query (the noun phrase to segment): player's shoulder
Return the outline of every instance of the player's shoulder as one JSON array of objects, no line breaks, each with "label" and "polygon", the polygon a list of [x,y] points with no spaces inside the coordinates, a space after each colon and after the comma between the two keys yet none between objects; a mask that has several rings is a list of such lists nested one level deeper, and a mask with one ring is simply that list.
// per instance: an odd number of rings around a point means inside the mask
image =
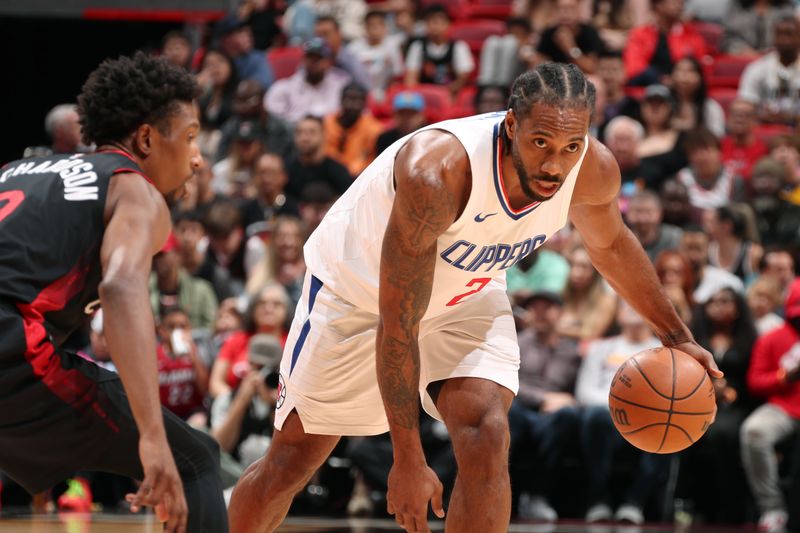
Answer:
[{"label": "player's shoulder", "polygon": [[587,151],[579,173],[573,197],[573,204],[580,203],[600,204],[615,198],[619,191],[621,180],[619,165],[610,150],[602,143],[590,134]]}]

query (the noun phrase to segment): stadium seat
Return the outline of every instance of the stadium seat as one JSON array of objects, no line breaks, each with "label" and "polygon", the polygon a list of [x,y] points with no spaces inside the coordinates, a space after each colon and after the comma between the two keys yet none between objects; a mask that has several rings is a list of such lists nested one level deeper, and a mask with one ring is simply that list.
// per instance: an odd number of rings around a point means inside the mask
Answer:
[{"label": "stadium seat", "polygon": [[511,2],[508,0],[473,0],[467,11],[469,18],[478,19],[489,19],[506,20],[511,14]]},{"label": "stadium seat", "polygon": [[720,49],[720,46],[724,32],[724,28],[719,24],[703,21],[695,21],[691,23],[700,34],[708,46],[709,53],[713,56],[719,53]]},{"label": "stadium seat", "polygon": [[722,107],[727,115],[730,106],[733,101],[736,100],[738,92],[735,88],[723,87],[714,87],[709,89],[708,96],[718,102]]},{"label": "stadium seat", "polygon": [[286,78],[291,76],[296,72],[302,61],[304,53],[302,47],[285,47],[272,49],[267,52],[267,57],[268,61],[272,67],[276,80]]},{"label": "stadium seat", "polygon": [[459,40],[463,40],[469,45],[470,49],[473,53],[479,52],[486,38],[492,35],[503,35],[506,29],[504,22],[498,20],[486,19],[477,19],[454,22],[450,29],[450,35],[452,39]]},{"label": "stadium seat", "polygon": [[737,88],[742,73],[746,66],[758,57],[750,56],[721,55],[716,57],[705,65],[705,71],[706,83],[709,88],[716,87]]}]

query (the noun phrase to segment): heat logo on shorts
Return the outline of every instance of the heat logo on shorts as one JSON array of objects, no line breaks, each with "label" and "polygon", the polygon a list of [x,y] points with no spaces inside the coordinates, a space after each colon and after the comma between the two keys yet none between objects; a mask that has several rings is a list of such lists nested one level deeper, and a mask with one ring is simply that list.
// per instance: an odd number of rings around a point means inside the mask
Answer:
[{"label": "heat logo on shorts", "polygon": [[454,267],[466,271],[475,272],[484,267],[482,271],[487,272],[495,269],[504,270],[514,265],[546,241],[547,236],[542,234],[513,244],[502,243],[487,245],[478,248],[478,245],[465,240],[457,241],[444,250],[440,255],[442,259]]}]

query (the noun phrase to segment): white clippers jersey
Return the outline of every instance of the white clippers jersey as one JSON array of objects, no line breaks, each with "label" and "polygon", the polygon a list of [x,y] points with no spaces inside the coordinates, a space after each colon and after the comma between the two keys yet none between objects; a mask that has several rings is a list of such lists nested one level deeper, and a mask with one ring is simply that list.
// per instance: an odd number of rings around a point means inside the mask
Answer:
[{"label": "white clippers jersey", "polygon": [[[547,201],[534,203],[519,210],[512,209],[507,200],[502,178],[500,129],[505,113],[501,112],[441,122],[423,128],[449,131],[462,143],[469,157],[472,174],[472,186],[467,204],[461,215],[438,240],[433,289],[425,318],[436,316],[472,297],[493,280],[505,286],[505,270],[538,247],[565,225],[577,176],[588,148],[588,136],[580,158],[557,193]],[[394,198],[393,167],[396,154],[409,138],[410,134],[391,145],[370,164],[332,207],[304,246],[305,261],[310,272],[341,297],[360,308],[378,314],[379,269],[382,244]]]}]

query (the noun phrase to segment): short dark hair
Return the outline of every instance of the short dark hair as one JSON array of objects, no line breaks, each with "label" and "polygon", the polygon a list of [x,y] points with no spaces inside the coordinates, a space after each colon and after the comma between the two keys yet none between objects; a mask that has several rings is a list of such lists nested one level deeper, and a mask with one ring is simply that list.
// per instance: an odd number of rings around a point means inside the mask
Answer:
[{"label": "short dark hair", "polygon": [[324,15],[316,17],[315,21],[315,25],[322,23],[328,22],[332,24],[336,28],[334,29],[340,30],[340,25],[337,19],[330,15]]},{"label": "short dark hair", "polygon": [[499,92],[503,95],[504,100],[508,101],[509,97],[509,89],[506,85],[492,84],[483,84],[477,86],[474,99],[472,104],[477,108],[484,93],[489,90],[495,90]]},{"label": "short dark hair", "polygon": [[452,20],[450,14],[447,9],[443,4],[436,3],[430,5],[425,8],[422,15],[422,19],[426,20],[431,17],[437,15],[441,15],[445,16],[448,20]]},{"label": "short dark hair", "polygon": [[299,122],[309,120],[313,121],[317,123],[322,127],[324,127],[324,121],[322,117],[316,115],[310,114],[308,114],[304,116],[298,122],[299,125]]},{"label": "short dark hair", "polygon": [[509,107],[519,119],[527,115],[534,104],[541,103],[563,107],[585,108],[590,111],[590,120],[594,113],[596,92],[593,84],[587,80],[582,71],[574,64],[555,63],[551,62],[541,64],[519,76],[512,85]]},{"label": "short dark hair", "polygon": [[205,219],[205,227],[209,236],[213,238],[227,238],[233,231],[242,226],[242,215],[236,203],[232,200],[224,200],[212,204],[207,213]]},{"label": "short dark hair", "polygon": [[699,149],[713,147],[719,149],[721,145],[719,138],[706,127],[701,126],[687,132],[683,142],[683,148],[687,154]]},{"label": "short dark hair", "polygon": [[204,223],[202,213],[197,210],[189,210],[185,211],[178,211],[173,217],[173,225],[177,226],[180,222],[190,222],[197,223],[203,225]]},{"label": "short dark hair", "polygon": [[342,88],[341,93],[341,97],[343,98],[346,92],[354,91],[358,91],[362,96],[366,97],[368,94],[368,90],[365,86],[360,83],[356,81],[351,81]]},{"label": "short dark hair", "polygon": [[598,59],[616,59],[623,60],[623,56],[621,51],[609,49],[607,48],[603,48],[598,55]]},{"label": "short dark hair", "polygon": [[524,17],[509,17],[505,22],[507,29],[518,27],[524,28],[528,32],[532,31],[530,20]]},{"label": "short dark hair", "polygon": [[732,234],[741,239],[744,239],[746,234],[746,223],[742,215],[731,207],[726,205],[727,206],[720,206],[716,208],[716,216],[720,222],[729,222],[731,225]]},{"label": "short dark hair", "polygon": [[159,312],[159,318],[161,323],[165,319],[170,315],[178,313],[190,318],[188,311],[178,305],[169,305],[160,307]]},{"label": "short dark hair", "polygon": [[186,34],[179,30],[170,30],[163,36],[162,41],[162,48],[169,41],[173,39],[178,39],[183,41],[189,45],[191,45],[189,37]]},{"label": "short dark hair", "polygon": [[105,60],[97,69],[90,74],[78,98],[78,111],[84,139],[88,143],[104,144],[111,142],[121,142],[143,124],[150,123],[166,132],[169,118],[177,111],[179,102],[190,102],[199,95],[199,88],[193,76],[180,67],[174,66],[162,58],[149,56],[140,51],[131,57],[123,56],[116,59]]},{"label": "short dark hair", "polygon": [[364,20],[365,24],[369,19],[374,18],[378,18],[385,22],[386,18],[386,13],[382,11],[376,10],[371,10],[366,13]]}]

